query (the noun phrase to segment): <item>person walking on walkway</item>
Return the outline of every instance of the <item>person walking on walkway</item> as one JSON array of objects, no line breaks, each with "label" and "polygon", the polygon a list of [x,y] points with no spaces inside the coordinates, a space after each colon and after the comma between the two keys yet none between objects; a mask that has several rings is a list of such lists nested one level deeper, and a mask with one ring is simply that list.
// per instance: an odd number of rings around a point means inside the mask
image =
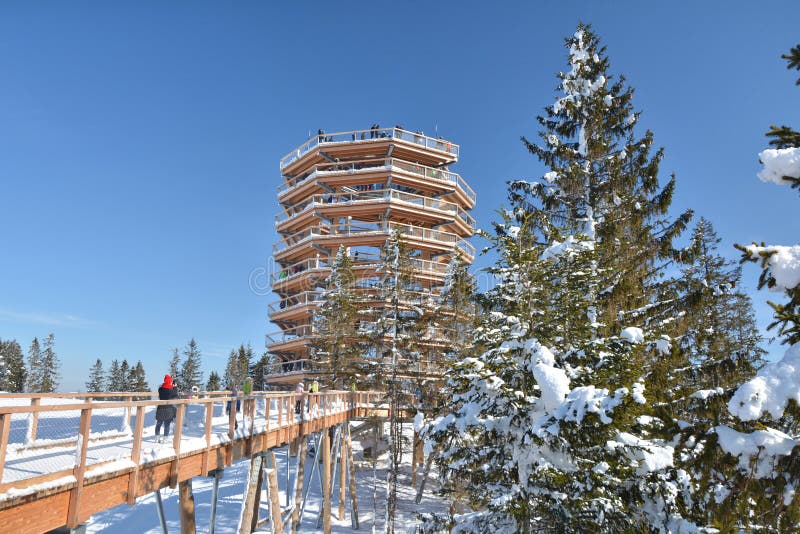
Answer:
[{"label": "person walking on walkway", "polygon": [[[156,421],[155,434],[159,443],[163,442],[169,434],[170,425],[176,416],[176,405],[164,404],[158,406],[156,412]],[[171,376],[168,374],[164,376],[164,383],[158,388],[159,400],[169,400],[176,399],[178,395],[173,383]],[[164,429],[163,438],[159,435],[162,425]]]},{"label": "person walking on walkway", "polygon": [[295,413],[300,415],[302,408],[303,404],[303,400],[305,393],[304,388],[304,384],[301,380],[297,385],[295,391],[296,398],[295,407]]}]

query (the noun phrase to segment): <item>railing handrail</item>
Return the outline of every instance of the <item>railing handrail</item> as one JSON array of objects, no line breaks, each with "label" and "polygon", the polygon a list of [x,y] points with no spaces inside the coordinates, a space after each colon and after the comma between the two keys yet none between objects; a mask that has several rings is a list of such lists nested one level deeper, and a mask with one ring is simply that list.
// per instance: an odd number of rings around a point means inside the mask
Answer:
[{"label": "railing handrail", "polygon": [[[392,128],[381,128],[328,133],[319,133],[314,135],[305,142],[288,153],[280,159],[280,168],[282,169],[300,158],[317,146],[328,144],[343,143],[349,142],[353,143],[374,142],[379,142],[385,139],[397,139],[414,144],[422,145],[427,149],[431,149],[452,154],[457,157],[459,153],[459,146],[440,137],[435,139],[420,132],[417,133],[394,127]],[[370,135],[370,139],[365,139],[366,135]]]},{"label": "railing handrail", "polygon": [[315,194],[308,198],[304,204],[291,207],[297,211],[290,213],[283,211],[275,215],[275,222],[276,226],[281,224],[321,206],[346,205],[351,205],[355,203],[379,201],[396,201],[450,213],[461,218],[474,227],[474,220],[457,203],[388,188],[377,190],[352,192],[354,193],[327,193]]},{"label": "railing handrail", "polygon": [[[368,226],[363,226],[349,222],[341,224],[323,225],[314,225],[306,228],[300,232],[295,233],[273,244],[273,255],[292,247],[297,246],[313,235],[324,238],[357,235],[380,234],[388,234],[394,230],[400,230],[402,234],[410,235],[452,244],[466,252],[468,256],[475,257],[475,246],[466,241],[457,234],[449,232],[388,221],[382,221]],[[361,228],[354,232],[352,228]],[[288,243],[289,238],[294,242]],[[343,227],[347,231],[340,231]]]},{"label": "railing handrail", "polygon": [[321,173],[346,173],[351,174],[363,171],[374,171],[378,169],[384,169],[390,171],[398,170],[422,176],[429,179],[454,183],[463,191],[468,198],[474,202],[476,198],[476,193],[459,174],[449,170],[413,163],[397,158],[387,158],[380,160],[357,160],[341,162],[330,162],[315,164],[312,171],[304,176],[280,183],[277,187],[278,197],[316,177]]}]

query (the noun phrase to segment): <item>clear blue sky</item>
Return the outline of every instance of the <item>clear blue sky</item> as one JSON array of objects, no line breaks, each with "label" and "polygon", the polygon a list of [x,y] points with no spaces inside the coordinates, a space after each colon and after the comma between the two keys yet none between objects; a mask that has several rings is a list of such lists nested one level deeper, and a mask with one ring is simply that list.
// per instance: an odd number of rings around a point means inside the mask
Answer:
[{"label": "clear blue sky", "polygon": [[[204,354],[204,371],[223,370],[227,351],[244,341],[262,352],[268,325],[265,305],[274,298],[251,291],[250,274],[269,266],[280,158],[319,128],[331,131],[365,128],[374,122],[437,133],[462,145],[462,159],[457,168],[478,192],[477,220],[486,227],[504,200],[506,179],[538,177],[544,170],[522,147],[519,136],[536,134],[535,115],[553,99],[556,72],[565,68],[563,37],[573,32],[578,20],[592,23],[608,48],[614,74],[624,73],[636,89],[635,106],[643,111],[641,124],[655,131],[656,142],[667,147],[662,176],[674,171],[679,178],[674,212],[690,206],[713,221],[723,240],[723,251],[736,258],[732,243],[755,240],[791,244],[800,236],[800,202],[796,193],[757,181],[757,152],[766,145],[763,133],[772,122],[800,126],[800,90],[779,56],[800,41],[798,2],[587,2],[239,2],[214,5],[204,2],[81,3],[3,2],[0,10],[0,339],[16,338],[26,349],[32,338],[53,332],[63,367],[62,391],[80,389],[95,358],[143,360],[150,384],[156,384],[166,370],[170,349],[195,336]],[[745,285],[754,288],[758,269],[745,268]],[[760,324],[769,317],[759,303]]]}]

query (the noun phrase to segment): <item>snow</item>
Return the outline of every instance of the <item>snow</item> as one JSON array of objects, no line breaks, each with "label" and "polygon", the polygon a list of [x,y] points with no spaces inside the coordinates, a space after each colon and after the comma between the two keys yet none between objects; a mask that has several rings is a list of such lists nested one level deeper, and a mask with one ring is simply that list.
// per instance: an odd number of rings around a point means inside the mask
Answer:
[{"label": "snow", "polygon": [[623,329],[620,335],[621,338],[633,344],[639,344],[644,342],[644,334],[641,328],[635,327],[627,327]]},{"label": "snow", "polygon": [[609,441],[607,445],[608,449],[615,449],[625,445],[624,454],[632,460],[636,461],[638,465],[637,474],[642,475],[652,472],[662,470],[673,465],[674,448],[669,446],[642,439],[630,433],[622,432],[618,435],[617,441]]},{"label": "snow", "polygon": [[744,473],[748,473],[752,470],[751,459],[756,458],[755,467],[753,473],[756,478],[773,478],[776,474],[773,469],[774,463],[778,456],[785,456],[790,454],[797,442],[789,436],[775,429],[758,430],[751,433],[741,433],[725,425],[715,427],[720,447],[726,452],[739,458],[738,468]]},{"label": "snow", "polygon": [[555,259],[565,254],[572,255],[580,252],[592,250],[594,249],[594,242],[590,240],[580,240],[571,235],[562,242],[555,241],[543,251],[541,257],[542,260]]},{"label": "snow", "polygon": [[784,177],[800,178],[800,148],[785,148],[781,149],[768,149],[759,153],[759,158],[765,167],[757,174],[758,178],[764,182],[769,182],[781,185],[788,185],[792,183],[790,180],[786,180]]},{"label": "snow", "polygon": [[771,254],[767,260],[767,265],[772,276],[775,280],[775,287],[770,289],[774,291],[783,291],[792,289],[800,285],[800,245],[788,246],[772,245],[774,246],[760,246],[752,245],[745,248],[751,258],[758,259],[761,253]]},{"label": "snow", "polygon": [[533,370],[533,374],[541,391],[541,397],[546,411],[551,412],[557,409],[562,403],[567,395],[570,391],[569,385],[569,381],[564,370],[553,367],[543,362],[535,364]]},{"label": "snow", "polygon": [[780,419],[790,399],[800,403],[800,342],[789,347],[780,361],[769,364],[760,370],[755,378],[750,380],[739,387],[729,402],[728,408],[731,413],[743,421],[758,419],[763,415],[768,414],[774,419]]},{"label": "snow", "polygon": [[605,388],[599,389],[591,385],[574,388],[568,395],[566,399],[561,405],[555,415],[560,419],[566,421],[582,422],[586,414],[591,413],[597,414],[603,424],[609,424],[613,421],[609,414],[616,407],[620,404],[628,392],[627,388],[620,388],[613,395],[609,396],[609,391]]}]

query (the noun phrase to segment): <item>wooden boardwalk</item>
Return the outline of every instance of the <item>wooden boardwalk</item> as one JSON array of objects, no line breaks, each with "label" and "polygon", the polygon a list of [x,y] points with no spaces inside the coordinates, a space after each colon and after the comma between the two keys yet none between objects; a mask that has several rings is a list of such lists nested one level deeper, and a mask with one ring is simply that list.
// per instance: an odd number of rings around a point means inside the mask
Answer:
[{"label": "wooden boardwalk", "polygon": [[[147,400],[103,401],[96,395],[79,394],[0,396],[0,532],[44,532],[66,525],[72,529],[85,522],[91,515],[124,503],[135,505],[136,498],[199,476],[207,476],[216,469],[290,443],[300,438],[352,419],[387,415],[388,409],[378,404],[385,395],[378,392],[331,392],[304,395],[302,413],[295,413],[296,394],[257,392],[250,396],[230,397],[222,391],[204,397],[169,401]],[[155,409],[160,404],[176,404],[177,412],[174,428],[166,443],[157,443],[152,426]],[[106,394],[131,398],[134,394]]]}]

